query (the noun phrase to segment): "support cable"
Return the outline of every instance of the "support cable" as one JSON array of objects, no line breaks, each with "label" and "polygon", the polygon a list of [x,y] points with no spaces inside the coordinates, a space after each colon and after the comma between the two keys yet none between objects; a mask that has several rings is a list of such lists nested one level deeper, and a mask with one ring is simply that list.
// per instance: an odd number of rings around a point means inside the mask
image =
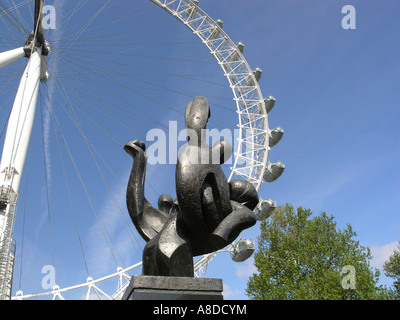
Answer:
[{"label": "support cable", "polygon": [[[56,267],[55,263],[54,246],[53,235],[52,224],[51,215],[50,204],[49,183],[49,177],[47,157],[47,152],[44,137],[43,115],[42,108],[40,113],[41,115],[42,132],[43,154],[44,162],[45,180],[46,190],[47,208],[49,227],[50,237],[51,251],[52,255],[53,265],[54,269]],[[42,100],[41,98],[41,102],[43,102]]]},{"label": "support cable", "polygon": [[29,34],[29,32],[18,20],[12,13],[10,9],[7,8],[5,4],[1,1],[0,2],[0,9],[1,7],[4,11],[1,12],[0,15],[5,17],[15,29],[21,33],[23,37],[26,37],[27,34]]},{"label": "support cable", "polygon": [[[110,238],[107,231],[104,226],[98,214],[93,202],[92,198],[91,198],[86,185],[84,182],[76,163],[73,157],[70,149],[67,142],[64,134],[62,133],[60,125],[56,117],[54,117],[57,123],[57,127],[59,128],[63,143],[72,163],[77,174],[86,196],[88,200],[92,210],[99,225],[101,232],[109,250],[116,265],[118,265],[117,260],[109,242],[108,238]],[[63,98],[67,100],[66,105],[71,103],[66,96],[65,88],[58,88]],[[65,111],[70,118],[70,116],[65,109]]]},{"label": "support cable", "polygon": [[[78,238],[84,263],[87,274],[89,277],[89,270],[86,257],[85,254],[81,237],[79,228],[78,226],[77,219],[73,204],[67,176],[63,159],[61,153],[60,143],[58,137],[55,127],[56,123],[53,118],[53,112],[50,111],[49,107],[46,103],[45,106],[47,108],[47,112],[49,113],[52,120],[54,133],[54,137],[55,136],[58,148],[59,158],[60,156],[61,165],[67,189],[68,197],[72,212],[76,231],[77,233]],[[47,98],[50,103],[50,99],[48,94],[48,90],[45,90],[47,97]]]},{"label": "support cable", "polygon": [[[127,232],[133,246],[139,257],[140,255],[138,251],[135,244],[131,237],[132,234],[137,245],[141,248],[140,244],[136,237],[134,232],[133,232],[131,224],[123,217],[122,211],[112,192],[110,187],[105,178],[103,173],[101,171],[92,151],[96,153],[102,162],[107,168],[118,182],[119,180],[116,175],[95,147],[90,143],[90,148],[93,150],[89,150],[101,176],[106,187],[112,199],[122,221],[123,221],[123,226],[131,232]],[[120,146],[105,128],[101,126],[100,121],[93,121],[93,119],[96,120],[96,116],[92,113],[90,117],[83,112],[77,105],[75,108],[91,121],[104,132],[119,148]],[[84,104],[88,104],[88,102],[81,100]],[[71,88],[70,94],[72,94],[73,88]],[[85,137],[85,134],[81,132],[81,136],[83,134]],[[79,124],[74,124],[77,126]],[[79,99],[79,96],[76,97]],[[74,122],[74,119],[71,120]]]}]

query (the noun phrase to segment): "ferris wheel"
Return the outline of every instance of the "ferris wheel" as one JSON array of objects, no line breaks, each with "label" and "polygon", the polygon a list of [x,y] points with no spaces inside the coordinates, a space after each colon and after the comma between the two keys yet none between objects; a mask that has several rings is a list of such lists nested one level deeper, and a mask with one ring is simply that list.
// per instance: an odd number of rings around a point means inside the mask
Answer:
[{"label": "ferris wheel", "polygon": [[[0,138],[5,140],[0,168],[0,210],[1,250],[0,273],[2,298],[23,299],[49,297],[63,299],[68,292],[80,289],[86,291],[82,298],[120,299],[128,284],[131,271],[141,266],[141,262],[131,263],[125,267],[118,266],[115,273],[93,278],[89,270],[77,216],[81,200],[72,201],[74,193],[79,199],[86,197],[89,209],[80,209],[93,212],[108,248],[116,246],[106,228],[113,224],[96,210],[97,200],[89,194],[89,184],[98,184],[89,172],[96,170],[110,195],[109,200],[117,207],[125,228],[130,229],[117,195],[112,193],[113,185],[108,180],[122,180],[110,167],[109,161],[121,167],[125,158],[116,161],[110,149],[121,150],[123,145],[137,135],[145,139],[150,126],[171,130],[165,123],[169,118],[162,119],[162,110],[169,115],[183,112],[182,106],[195,96],[195,90],[205,90],[210,95],[211,107],[215,106],[222,115],[213,125],[237,130],[234,156],[230,165],[225,168],[229,179],[246,179],[260,192],[263,182],[273,182],[281,176],[285,168],[281,161],[271,162],[268,153],[281,139],[284,133],[282,128],[269,129],[268,115],[276,103],[273,96],[264,97],[259,84],[262,73],[261,68],[251,68],[244,56],[244,43],[234,43],[224,30],[222,20],[214,20],[202,9],[198,1],[184,0],[145,0],[120,16],[122,1],[79,1],[71,6],[61,28],[47,30],[43,22],[47,12],[43,0],[28,0],[17,3],[0,1],[0,23],[6,27],[1,30],[0,55],[0,120]],[[57,167],[65,181],[63,198],[67,198],[72,208],[72,217],[87,273],[86,281],[68,286],[53,285],[47,292],[24,294],[21,287],[12,297],[12,283],[16,281],[15,264],[17,256],[13,239],[17,204],[24,209],[23,226],[25,230],[25,213],[29,204],[23,195],[27,190],[28,181],[35,179],[36,169],[26,164],[31,156],[28,150],[37,147],[30,137],[36,134],[41,137],[45,191],[40,194],[47,214],[42,214],[42,227],[46,221],[50,228],[51,263],[55,266],[54,213],[51,205],[52,179],[56,167],[49,153],[49,144],[52,139],[61,160]],[[224,251],[230,252],[233,260],[239,262],[248,258],[254,250],[253,241],[240,239]],[[258,220],[266,219],[277,205],[272,199],[262,200],[255,210]],[[204,277],[209,264],[218,252],[200,258],[195,265],[195,276]],[[84,172],[77,167],[82,153],[76,144],[82,144],[88,150],[90,162]],[[86,125],[93,127],[107,138],[110,147],[101,152],[95,144],[104,145],[106,140],[85,131]],[[158,187],[168,187],[169,176],[162,176],[158,186],[149,185],[156,197]],[[108,293],[100,284],[115,279],[118,284]],[[181,75],[173,88],[168,87],[164,77],[172,78]],[[152,38],[141,37],[142,32],[156,30],[160,35]],[[193,62],[201,65],[202,72],[189,73],[190,67]],[[68,169],[74,172],[77,185],[81,186],[81,191],[75,190]],[[177,21],[188,28],[179,27],[184,35],[174,35]],[[151,106],[139,107],[132,100],[132,94],[143,104],[150,102]],[[67,120],[73,124],[75,131],[64,129],[62,123]],[[207,49],[207,55],[212,57],[214,64],[198,49],[197,45]],[[141,53],[140,48],[153,47],[151,55]],[[40,117],[42,125],[35,133],[34,121]],[[138,242],[132,230],[127,230],[131,242]],[[132,19],[140,21],[137,29],[131,29]],[[111,254],[114,260],[122,259],[123,253]],[[140,119],[138,126],[132,126],[129,119]],[[33,20],[34,31],[29,30],[29,20]],[[115,18],[95,24],[100,18]],[[151,173],[155,177],[162,175],[155,170]],[[107,127],[103,124],[105,120],[113,122]],[[144,18],[139,17],[138,11],[146,13]],[[20,280],[23,268],[21,257]],[[124,129],[126,135],[118,135]],[[21,237],[25,237],[24,231],[20,231]],[[40,112],[35,109],[41,104]],[[61,6],[57,10],[67,10]],[[69,159],[68,164],[61,159]],[[176,125],[172,131],[179,130]],[[27,250],[23,247],[21,255]],[[187,45],[195,47],[189,50]]]}]

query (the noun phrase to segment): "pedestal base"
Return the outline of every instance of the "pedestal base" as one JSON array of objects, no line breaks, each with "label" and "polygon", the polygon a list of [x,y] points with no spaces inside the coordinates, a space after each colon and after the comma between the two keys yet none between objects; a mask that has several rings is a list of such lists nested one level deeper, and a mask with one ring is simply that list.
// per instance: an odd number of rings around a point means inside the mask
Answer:
[{"label": "pedestal base", "polygon": [[223,286],[222,279],[189,278],[185,277],[170,277],[148,276],[133,276],[129,285],[123,296],[122,300],[223,300],[223,294],[222,296]]}]

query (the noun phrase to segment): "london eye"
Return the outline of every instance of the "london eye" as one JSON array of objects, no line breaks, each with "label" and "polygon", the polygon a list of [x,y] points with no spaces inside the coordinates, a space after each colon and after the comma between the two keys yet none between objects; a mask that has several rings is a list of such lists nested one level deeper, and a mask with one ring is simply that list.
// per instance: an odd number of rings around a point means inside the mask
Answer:
[{"label": "london eye", "polygon": [[[153,164],[149,166],[147,192],[155,204],[160,195],[173,189],[173,162],[180,144],[179,132],[184,129],[183,116],[185,105],[198,94],[206,95],[215,114],[210,125],[220,134],[225,132],[233,142],[234,156],[223,168],[229,179],[245,179],[255,186],[262,200],[255,210],[258,220],[266,219],[277,204],[271,199],[263,199],[262,186],[278,179],[286,167],[279,159],[271,159],[269,150],[279,143],[284,133],[281,127],[269,128],[268,116],[277,101],[269,94],[263,95],[259,82],[263,72],[260,67],[250,66],[245,57],[245,44],[232,40],[224,29],[223,17],[214,19],[203,10],[199,1],[183,0],[145,0],[133,3],[107,0],[46,3],[42,0],[6,1],[0,2],[0,139],[3,150],[0,168],[0,210],[1,250],[0,281],[2,299],[40,299],[46,297],[54,299],[120,299],[129,281],[131,274],[140,269],[143,244],[132,227],[124,202],[130,162],[123,150],[124,143],[135,138],[154,143]],[[235,262],[245,261],[255,251],[252,240],[239,238],[227,250]],[[205,277],[209,265],[219,251],[199,258],[195,265],[196,277]],[[26,274],[37,273],[35,280]]]}]

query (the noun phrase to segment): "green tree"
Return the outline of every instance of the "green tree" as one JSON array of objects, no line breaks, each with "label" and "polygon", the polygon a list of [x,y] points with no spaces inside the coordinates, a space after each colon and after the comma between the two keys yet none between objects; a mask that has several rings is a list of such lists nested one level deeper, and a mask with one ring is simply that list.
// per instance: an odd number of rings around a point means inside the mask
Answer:
[{"label": "green tree", "polygon": [[295,210],[292,205],[287,204],[276,209],[270,218],[261,222],[261,233],[258,239],[258,247],[255,257],[255,265],[259,272],[249,278],[246,291],[249,298],[258,300],[313,299],[327,299],[331,300],[346,299],[388,299],[393,298],[388,289],[377,284],[379,279],[379,270],[373,270],[370,266],[371,254],[369,249],[362,246],[353,238],[357,236],[349,223],[345,230],[337,230],[333,215],[329,216],[325,213],[310,219],[312,212],[300,207]]},{"label": "green tree", "polygon": [[387,276],[395,279],[393,286],[394,293],[396,296],[396,298],[400,300],[400,240],[398,244],[398,249],[394,251],[394,253],[390,256],[389,260],[385,262],[384,267],[385,275]]}]

